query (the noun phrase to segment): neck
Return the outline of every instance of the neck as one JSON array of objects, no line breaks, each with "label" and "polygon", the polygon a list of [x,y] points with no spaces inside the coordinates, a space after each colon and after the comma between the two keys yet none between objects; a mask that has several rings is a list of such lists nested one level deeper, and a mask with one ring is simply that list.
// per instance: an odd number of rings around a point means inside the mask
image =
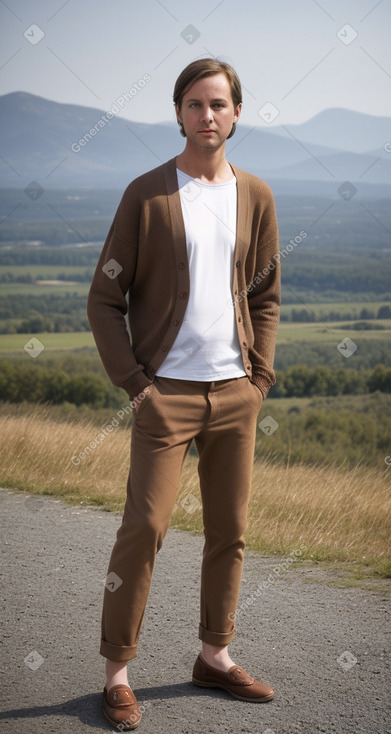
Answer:
[{"label": "neck", "polygon": [[193,178],[197,178],[208,183],[219,183],[230,180],[233,176],[233,172],[225,156],[225,145],[214,151],[205,151],[198,149],[194,152],[187,143],[185,150],[176,158],[176,167]]}]

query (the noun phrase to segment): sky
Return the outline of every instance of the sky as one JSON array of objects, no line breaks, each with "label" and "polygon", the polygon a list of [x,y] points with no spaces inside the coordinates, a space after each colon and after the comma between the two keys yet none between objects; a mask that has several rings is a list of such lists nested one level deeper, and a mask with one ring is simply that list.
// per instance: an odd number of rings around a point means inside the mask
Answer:
[{"label": "sky", "polygon": [[22,90],[55,101],[109,110],[122,95],[129,94],[121,103],[120,116],[138,122],[175,122],[172,95],[175,81],[181,70],[194,59],[209,56],[231,63],[239,74],[243,89],[242,123],[258,126],[301,123],[327,108],[342,108],[380,116],[391,116],[391,0],[235,0],[198,0],[190,3],[183,0],[37,0],[0,0],[0,95]]}]

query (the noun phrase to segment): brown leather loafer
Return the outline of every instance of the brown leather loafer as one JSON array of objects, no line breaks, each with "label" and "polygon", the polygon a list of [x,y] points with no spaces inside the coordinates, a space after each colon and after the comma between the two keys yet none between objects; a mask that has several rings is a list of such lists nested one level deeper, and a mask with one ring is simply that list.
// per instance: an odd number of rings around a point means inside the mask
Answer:
[{"label": "brown leather loafer", "polygon": [[103,712],[107,720],[113,725],[118,728],[118,731],[129,731],[134,729],[139,725],[141,718],[141,712],[136,698],[131,688],[125,685],[115,685],[108,692],[105,686],[103,693]]},{"label": "brown leather loafer", "polygon": [[233,666],[225,673],[205,663],[199,654],[193,669],[192,682],[196,685],[203,687],[216,687],[224,689],[237,699],[256,703],[269,701],[273,699],[274,695],[273,689],[250,676],[244,669],[236,665]]}]

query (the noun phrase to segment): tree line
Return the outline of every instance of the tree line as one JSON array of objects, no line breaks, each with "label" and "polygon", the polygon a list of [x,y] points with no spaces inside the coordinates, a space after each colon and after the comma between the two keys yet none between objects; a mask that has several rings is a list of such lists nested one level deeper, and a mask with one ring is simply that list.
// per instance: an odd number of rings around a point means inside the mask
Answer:
[{"label": "tree line", "polygon": [[[50,366],[3,359],[0,363],[0,401],[16,403],[25,401],[38,403],[61,404],[67,402],[78,406],[84,404],[94,407],[108,407],[115,406],[119,399],[123,399],[123,392],[113,387],[106,377],[89,372],[69,374],[63,370]],[[277,384],[270,390],[270,396],[292,398],[372,393],[377,391],[383,393],[391,393],[391,369],[379,365],[372,370],[346,370],[342,368],[335,370],[322,366],[312,368],[305,366],[295,366],[285,372],[277,371]]]},{"label": "tree line", "polygon": [[376,392],[391,393],[391,369],[379,364],[371,370],[357,370],[353,369],[347,370],[343,368],[334,369],[324,366],[309,367],[305,365],[295,365],[285,371],[276,370],[276,385],[271,388],[270,397],[296,397],[331,396],[354,394],[363,394]]},{"label": "tree line", "polygon": [[20,333],[24,334],[55,333],[89,331],[90,329],[86,313],[86,296],[68,293],[62,295],[48,294],[38,296],[21,294],[11,294],[0,296],[0,334],[11,334]]},{"label": "tree line", "polygon": [[108,407],[114,407],[118,404],[120,391],[112,386],[109,382],[102,377],[90,372],[70,375],[61,370],[36,364],[29,364],[22,362],[13,362],[6,360],[0,360],[0,401],[15,403],[25,402],[58,405],[65,403],[70,403],[77,406],[88,405],[95,408]]},{"label": "tree line", "polygon": [[329,311],[323,311],[319,313],[314,312],[311,308],[311,304],[306,308],[298,309],[294,308],[288,313],[281,313],[281,322],[312,323],[327,321],[328,322],[357,321],[391,319],[391,305],[385,304],[377,309],[370,308],[370,304],[366,307],[362,307],[358,313],[354,311],[344,311],[332,309]]}]

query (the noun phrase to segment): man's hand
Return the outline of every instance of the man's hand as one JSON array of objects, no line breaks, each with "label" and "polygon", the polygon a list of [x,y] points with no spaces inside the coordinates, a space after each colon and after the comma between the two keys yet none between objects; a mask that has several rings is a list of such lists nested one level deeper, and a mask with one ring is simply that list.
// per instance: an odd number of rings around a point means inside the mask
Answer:
[{"label": "man's hand", "polygon": [[152,391],[153,387],[153,385],[147,387],[138,395],[131,401],[131,407],[132,407],[135,414],[137,414],[144,400],[149,396]]}]

